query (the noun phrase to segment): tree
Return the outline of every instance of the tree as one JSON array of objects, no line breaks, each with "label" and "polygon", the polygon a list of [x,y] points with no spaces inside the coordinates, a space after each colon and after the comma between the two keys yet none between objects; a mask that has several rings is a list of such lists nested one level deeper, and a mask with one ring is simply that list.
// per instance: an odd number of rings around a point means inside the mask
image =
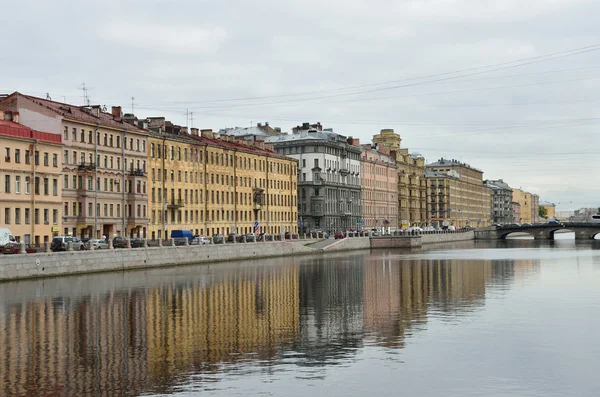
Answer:
[{"label": "tree", "polygon": [[542,218],[547,218],[547,209],[543,206],[539,206],[538,211],[539,216]]}]

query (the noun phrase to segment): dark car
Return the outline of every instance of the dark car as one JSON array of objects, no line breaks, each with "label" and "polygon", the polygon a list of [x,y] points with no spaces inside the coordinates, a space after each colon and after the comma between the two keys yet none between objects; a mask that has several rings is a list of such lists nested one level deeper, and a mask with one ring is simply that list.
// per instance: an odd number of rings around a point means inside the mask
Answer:
[{"label": "dark car", "polygon": [[257,237],[257,241],[270,241],[271,239],[271,235],[267,233],[260,233]]},{"label": "dark car", "polygon": [[145,238],[135,238],[131,240],[131,247],[133,248],[137,248],[144,247]]},{"label": "dark car", "polygon": [[240,242],[241,240],[241,236],[234,233],[230,233],[227,238],[226,241],[227,242],[232,243],[236,242]]},{"label": "dark car", "polygon": [[223,235],[219,234],[215,234],[217,235],[213,235],[212,240],[213,238],[213,244],[222,244],[224,243],[224,239]]},{"label": "dark car", "polygon": [[[10,242],[6,244],[1,248],[2,255],[3,254],[19,254],[20,252],[20,243],[14,242]],[[31,247],[30,245],[26,245],[26,252],[29,253],[36,253],[37,251],[36,249]]]},{"label": "dark car", "polygon": [[249,242],[255,242],[256,238],[255,234],[253,233],[249,233],[244,237],[246,237],[246,241]]},{"label": "dark car", "polygon": [[113,248],[126,248],[127,246],[127,238],[123,237],[115,237],[113,240]]},{"label": "dark car", "polygon": [[289,232],[285,232],[284,234],[284,238],[287,239],[291,239],[291,232],[287,231]]},{"label": "dark car", "polygon": [[345,237],[344,233],[340,231],[341,232],[336,232],[334,236],[336,240],[337,239],[341,239],[345,238]]},{"label": "dark car", "polygon": [[562,223],[556,220],[549,220],[548,223],[548,225],[554,225],[565,226]]}]

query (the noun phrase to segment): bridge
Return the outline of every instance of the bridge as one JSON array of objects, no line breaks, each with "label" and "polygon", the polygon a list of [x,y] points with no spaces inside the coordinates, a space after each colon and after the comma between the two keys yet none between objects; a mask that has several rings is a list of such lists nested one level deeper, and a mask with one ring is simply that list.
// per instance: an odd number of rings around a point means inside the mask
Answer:
[{"label": "bridge", "polygon": [[538,240],[554,240],[555,233],[559,231],[564,232],[569,231],[575,233],[575,240],[587,240],[594,239],[600,232],[600,224],[594,223],[564,223],[562,224],[541,224],[529,226],[505,226],[484,228],[475,230],[475,238],[484,240],[505,239],[509,235],[513,233],[526,233]]}]

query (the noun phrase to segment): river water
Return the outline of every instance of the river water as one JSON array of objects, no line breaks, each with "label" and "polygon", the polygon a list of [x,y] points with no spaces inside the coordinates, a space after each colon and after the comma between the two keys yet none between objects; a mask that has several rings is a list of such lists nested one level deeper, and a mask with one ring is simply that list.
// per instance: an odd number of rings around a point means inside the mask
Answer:
[{"label": "river water", "polygon": [[282,396],[600,396],[600,242],[514,240],[501,242],[468,242],[428,246],[424,250],[356,252],[330,256],[290,258],[25,281],[0,284],[0,396],[251,396],[255,395]]}]

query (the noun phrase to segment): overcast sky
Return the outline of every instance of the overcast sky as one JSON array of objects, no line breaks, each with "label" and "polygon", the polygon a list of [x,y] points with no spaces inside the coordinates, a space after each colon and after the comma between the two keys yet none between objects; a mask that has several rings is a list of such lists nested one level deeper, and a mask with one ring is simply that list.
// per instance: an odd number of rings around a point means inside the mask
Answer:
[{"label": "overcast sky", "polygon": [[368,142],[381,128],[392,128],[402,136],[402,145],[432,162],[441,157],[459,159],[485,171],[484,178],[502,178],[511,185],[539,194],[542,201],[554,202],[560,210],[600,206],[598,177],[600,148],[600,23],[600,2],[592,0],[353,0],[335,1],[317,0],[251,1],[165,0],[80,2],[59,0],[19,0],[3,5],[3,50],[1,56],[0,92],[17,91],[83,105],[82,83],[86,84],[92,104],[121,105],[130,113],[133,101],[136,117],[164,116],[179,124],[186,125],[186,110],[193,115],[193,127],[214,129],[268,122],[287,131],[304,121],[319,122],[339,133]]}]

